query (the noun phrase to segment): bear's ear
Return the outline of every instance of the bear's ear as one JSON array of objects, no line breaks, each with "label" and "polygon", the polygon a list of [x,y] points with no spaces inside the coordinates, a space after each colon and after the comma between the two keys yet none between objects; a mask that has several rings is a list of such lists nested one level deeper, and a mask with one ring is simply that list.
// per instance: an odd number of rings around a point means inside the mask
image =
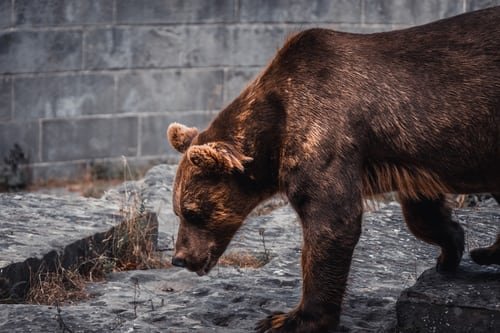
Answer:
[{"label": "bear's ear", "polygon": [[222,142],[211,142],[203,145],[192,145],[187,151],[187,158],[192,164],[210,172],[229,173],[234,172],[232,171],[244,172],[244,164],[253,160],[251,157],[248,157],[239,152],[233,145]]},{"label": "bear's ear", "polygon": [[178,123],[173,123],[168,126],[167,132],[167,137],[169,142],[174,149],[181,153],[184,153],[190,145],[193,139],[198,133],[197,128],[190,128]]}]

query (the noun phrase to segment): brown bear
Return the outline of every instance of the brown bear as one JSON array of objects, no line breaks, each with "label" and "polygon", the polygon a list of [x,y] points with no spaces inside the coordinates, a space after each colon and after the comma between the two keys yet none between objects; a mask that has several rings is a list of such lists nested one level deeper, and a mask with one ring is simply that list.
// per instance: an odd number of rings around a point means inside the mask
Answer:
[{"label": "brown bear", "polygon": [[[464,250],[464,233],[460,225],[452,220],[444,199],[446,193],[490,192],[500,199],[500,7],[465,14],[417,27],[396,31],[363,35],[316,29],[304,31],[290,38],[263,72],[201,132],[175,123],[169,126],[167,133],[170,144],[183,154],[175,179],[173,199],[175,213],[181,218],[173,264],[204,275],[213,267],[246,217],[258,203],[278,192],[284,193],[300,218],[303,231],[302,265],[303,282],[301,302],[290,313],[276,313],[261,321],[256,328],[258,332],[324,332],[337,326],[353,251],[360,236],[364,196],[397,190],[407,225],[417,238],[441,247],[436,269],[443,272],[453,272],[459,264]],[[474,250],[471,257],[479,264],[500,264],[500,236],[492,247]]]}]

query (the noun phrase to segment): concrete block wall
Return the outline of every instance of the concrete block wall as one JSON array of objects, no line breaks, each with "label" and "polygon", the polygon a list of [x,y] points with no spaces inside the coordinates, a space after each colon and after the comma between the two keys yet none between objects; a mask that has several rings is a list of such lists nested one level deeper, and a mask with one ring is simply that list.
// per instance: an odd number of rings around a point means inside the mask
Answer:
[{"label": "concrete block wall", "polygon": [[122,155],[133,165],[142,165],[159,160],[175,161],[178,156],[168,145],[164,137],[165,129],[170,122],[177,121],[204,128],[219,110],[236,96],[245,85],[269,60],[290,33],[317,26],[352,32],[367,33],[390,30],[428,22],[464,12],[500,4],[499,0],[205,0],[0,0],[0,164],[16,142],[29,157],[31,178],[36,181],[52,178],[78,178],[89,166],[102,165],[111,167],[122,164]]}]

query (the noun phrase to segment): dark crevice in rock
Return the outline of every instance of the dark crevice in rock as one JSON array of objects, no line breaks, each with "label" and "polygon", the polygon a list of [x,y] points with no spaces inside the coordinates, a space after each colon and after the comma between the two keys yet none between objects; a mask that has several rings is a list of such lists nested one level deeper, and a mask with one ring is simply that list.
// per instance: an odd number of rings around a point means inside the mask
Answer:
[{"label": "dark crevice in rock", "polygon": [[[113,227],[106,231],[96,233],[92,235],[73,242],[57,250],[52,250],[40,257],[31,257],[21,262],[14,262],[0,269],[0,303],[20,303],[24,302],[33,281],[43,274],[57,271],[62,268],[65,269],[77,269],[83,273],[88,269],[85,266],[102,256],[113,257],[114,245],[124,233],[119,230],[129,221],[123,220],[122,216],[117,215],[112,218],[117,221],[117,226]],[[156,246],[158,234],[158,221],[155,213],[148,212],[140,218],[148,224],[147,230],[151,230],[149,236]]]}]

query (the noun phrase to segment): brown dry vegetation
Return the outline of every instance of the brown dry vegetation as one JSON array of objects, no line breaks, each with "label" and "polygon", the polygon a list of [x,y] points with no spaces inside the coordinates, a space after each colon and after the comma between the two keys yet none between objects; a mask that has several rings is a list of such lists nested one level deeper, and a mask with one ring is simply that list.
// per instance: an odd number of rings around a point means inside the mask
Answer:
[{"label": "brown dry vegetation", "polygon": [[218,264],[221,266],[232,266],[242,268],[259,268],[263,266],[268,262],[264,256],[255,255],[248,252],[232,252],[222,256],[219,260]]},{"label": "brown dry vegetation", "polygon": [[88,281],[85,277],[76,270],[67,270],[63,268],[59,268],[56,272],[47,272],[35,274],[32,278],[31,285],[27,295],[27,302],[33,304],[42,304],[53,305],[65,303],[69,303],[69,304],[86,299],[90,296],[85,290],[85,286]]},{"label": "brown dry vegetation", "polygon": [[258,254],[254,254],[247,252],[231,252],[222,256],[221,257],[218,262],[219,265],[224,266],[232,266],[242,268],[259,268],[267,264],[271,259],[271,254],[270,250],[266,246],[265,235],[265,231],[264,227],[259,229],[259,234],[261,238],[262,248],[262,252]]},{"label": "brown dry vegetation", "polygon": [[166,268],[172,266],[156,249],[157,229],[151,214],[140,212],[136,208],[124,212],[126,220],[115,228],[104,242],[110,242],[107,250],[82,263],[78,266],[67,269],[59,265],[56,271],[48,272],[43,266],[36,272],[32,274],[29,291],[26,299],[27,303],[54,305],[58,304],[71,303],[88,298],[89,294],[85,291],[86,283],[105,279],[106,274],[112,272],[139,269]]},{"label": "brown dry vegetation", "polygon": [[[59,264],[55,271],[50,271],[42,265],[37,272],[31,272],[30,287],[26,299],[27,303],[52,305],[75,302],[89,297],[85,289],[87,283],[105,279],[105,275],[112,272],[139,269],[165,268],[171,266],[169,262],[163,258],[161,253],[156,250],[158,228],[156,216],[145,211],[144,203],[139,193],[126,191],[120,210],[123,222],[116,226],[101,243],[106,244],[96,244],[95,248],[104,249],[99,253],[93,253],[92,257],[82,262],[76,267],[66,268]],[[132,172],[124,157],[122,173],[123,179],[119,180],[115,176],[112,180],[105,175],[109,174],[98,168],[89,168],[80,181],[72,182],[54,181],[31,187],[30,190],[39,190],[42,186],[46,189],[52,187],[62,187],[68,191],[77,192],[85,196],[100,197],[108,188],[121,182],[137,178],[138,172]]]}]

